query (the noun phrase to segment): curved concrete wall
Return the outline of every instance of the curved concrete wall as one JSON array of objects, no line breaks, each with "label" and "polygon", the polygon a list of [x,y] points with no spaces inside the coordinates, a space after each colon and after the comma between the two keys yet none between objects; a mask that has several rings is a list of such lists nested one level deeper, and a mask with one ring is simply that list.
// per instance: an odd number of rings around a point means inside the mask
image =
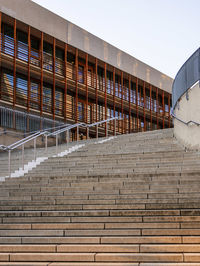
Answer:
[{"label": "curved concrete wall", "polygon": [[[176,105],[174,112],[175,116],[185,122],[191,121],[192,120],[196,122],[200,123],[200,82],[198,81],[195,85],[190,88],[185,94],[183,94],[179,101]],[[200,126],[193,124],[195,123],[190,123],[187,125],[176,119],[174,119],[174,133],[176,138],[182,141],[183,144],[188,148],[195,148],[200,149]],[[188,96],[186,98],[186,94],[187,92]]]}]

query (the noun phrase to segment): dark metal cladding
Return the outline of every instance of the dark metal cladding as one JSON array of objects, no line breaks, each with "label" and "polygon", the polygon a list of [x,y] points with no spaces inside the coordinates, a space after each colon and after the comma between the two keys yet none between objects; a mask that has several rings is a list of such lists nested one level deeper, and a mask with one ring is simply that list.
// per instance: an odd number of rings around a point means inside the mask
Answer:
[{"label": "dark metal cladding", "polygon": [[177,102],[184,93],[193,85],[199,80],[200,80],[200,48],[198,48],[184,64],[180,69],[175,78],[173,83],[172,92],[172,104],[173,110],[175,107]]}]

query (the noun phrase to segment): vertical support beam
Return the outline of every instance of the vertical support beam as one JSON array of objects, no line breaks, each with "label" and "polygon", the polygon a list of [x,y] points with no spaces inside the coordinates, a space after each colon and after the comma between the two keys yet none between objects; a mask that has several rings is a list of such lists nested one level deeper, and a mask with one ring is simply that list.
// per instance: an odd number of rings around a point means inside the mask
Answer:
[{"label": "vertical support beam", "polygon": [[40,90],[40,116],[42,116],[43,112],[43,32],[41,32],[41,37],[40,52],[40,58],[41,74]]},{"label": "vertical support beam", "polygon": [[146,131],[146,111],[145,113],[146,109],[146,94],[145,85],[145,81],[143,81],[143,109],[144,123],[144,131]]},{"label": "vertical support beam", "polygon": [[31,43],[30,30],[30,26],[28,26],[28,86],[27,101],[27,112],[29,112],[30,104],[31,86],[30,75],[30,64],[31,48]]},{"label": "vertical support beam", "polygon": [[64,57],[65,63],[64,62],[65,76],[64,74],[65,78],[65,82],[64,97],[64,120],[66,123],[67,117],[67,49],[68,47],[66,43],[65,45],[65,50],[64,54],[65,53]]},{"label": "vertical support beam", "polygon": [[[113,73],[113,108],[114,118],[115,116],[115,68],[114,66]],[[114,126],[114,128],[113,133],[114,137],[116,132],[114,131],[116,131],[115,128]],[[117,120],[113,120],[115,121]],[[115,123],[117,122],[113,122]]]},{"label": "vertical support beam", "polygon": [[56,155],[58,152],[58,134],[56,134]]},{"label": "vertical support beam", "polygon": [[116,118],[114,121],[114,136],[116,136]]},{"label": "vertical support beam", "polygon": [[14,79],[13,81],[14,85],[13,92],[13,108],[15,107],[16,101],[16,65],[17,49],[17,41],[16,26],[16,19],[14,19],[14,60],[13,69],[14,67],[13,72]]},{"label": "vertical support beam", "polygon": [[34,140],[34,162],[36,159],[36,137]]},{"label": "vertical support beam", "polygon": [[75,69],[76,73],[75,78],[76,76],[75,83],[75,88],[76,86],[75,90],[76,88],[75,97],[75,121],[77,124],[78,118],[78,50],[76,47],[75,58]]},{"label": "vertical support beam", "polygon": [[11,150],[8,150],[8,176],[11,177]]},{"label": "vertical support beam", "polygon": [[1,54],[2,40],[2,26],[1,28],[2,22],[2,14],[0,11],[0,68],[1,66]]},{"label": "vertical support beam", "polygon": [[[86,113],[85,111],[86,118],[85,122],[88,123],[88,55],[86,52],[86,58],[85,56],[86,64],[86,73],[85,77],[87,78],[85,78],[86,84]],[[90,128],[86,127],[86,137],[88,140],[89,136],[89,129]]]},{"label": "vertical support beam", "polygon": [[162,91],[162,100],[163,114],[163,130],[165,127],[165,110],[164,97],[164,91]]},{"label": "vertical support beam", "polygon": [[157,126],[157,130],[159,125],[158,118],[159,107],[158,96],[158,89],[156,86],[156,114]]},{"label": "vertical support beam", "polygon": [[123,73],[121,70],[121,112],[122,118],[121,122],[122,128],[122,134],[124,134],[124,126],[123,111],[123,99],[124,95],[123,84]]},{"label": "vertical support beam", "polygon": [[128,78],[129,88],[129,133],[131,133],[131,78],[129,74]]},{"label": "vertical support beam", "polygon": [[[98,122],[98,89],[97,91],[98,83],[98,78],[97,67],[98,61],[96,57],[95,59],[95,80],[96,86],[95,90],[96,88],[95,94],[96,108],[96,122]],[[98,126],[96,129],[96,137],[98,137]]]},{"label": "vertical support beam", "polygon": [[152,129],[152,85],[150,85],[150,117],[151,131]]},{"label": "vertical support beam", "polygon": [[[108,64],[104,63],[104,73],[105,87],[105,121],[107,118],[107,65]],[[107,136],[107,123],[105,123],[105,136]]]},{"label": "vertical support beam", "polygon": [[[0,11],[0,78],[2,74],[1,69],[1,54],[2,50],[1,52],[2,42],[2,27],[1,29],[2,21],[2,14]],[[1,80],[0,82],[0,100],[1,98]]]},{"label": "vertical support beam", "polygon": [[136,78],[136,115],[137,121],[136,119],[137,129],[137,133],[138,131],[139,118],[138,115],[138,78]]},{"label": "vertical support beam", "polygon": [[77,136],[76,137],[78,138],[76,139],[78,143],[79,139],[79,126],[77,126],[77,135],[76,133]]},{"label": "vertical support beam", "polygon": [[22,168],[24,171],[24,144],[22,144]]},{"label": "vertical support beam", "polygon": [[45,152],[47,152],[48,144],[48,138],[47,140],[48,137],[46,133],[45,138]]},{"label": "vertical support beam", "polygon": [[53,87],[52,98],[52,102],[53,120],[55,120],[55,64],[56,48],[56,40],[57,39],[53,38]]},{"label": "vertical support beam", "polygon": [[69,130],[67,130],[67,147],[69,143]]},{"label": "vertical support beam", "polygon": [[106,122],[106,136],[108,136],[108,122]]},{"label": "vertical support beam", "polygon": [[96,126],[96,137],[98,140],[98,123]]},{"label": "vertical support beam", "polygon": [[169,92],[168,94],[168,114],[169,112],[168,119],[168,127],[170,128],[171,127],[170,120],[170,113],[171,112],[170,108],[171,110],[170,101],[171,97]]}]

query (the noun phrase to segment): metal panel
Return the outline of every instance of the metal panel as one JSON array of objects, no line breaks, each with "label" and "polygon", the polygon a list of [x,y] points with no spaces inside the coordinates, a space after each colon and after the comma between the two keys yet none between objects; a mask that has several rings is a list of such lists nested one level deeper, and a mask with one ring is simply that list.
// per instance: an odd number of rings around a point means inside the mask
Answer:
[{"label": "metal panel", "polygon": [[192,56],[186,61],[177,74],[174,81],[172,91],[172,102],[173,110],[176,105],[177,102],[183,94],[199,80],[200,80],[200,47],[198,50],[194,52]]}]

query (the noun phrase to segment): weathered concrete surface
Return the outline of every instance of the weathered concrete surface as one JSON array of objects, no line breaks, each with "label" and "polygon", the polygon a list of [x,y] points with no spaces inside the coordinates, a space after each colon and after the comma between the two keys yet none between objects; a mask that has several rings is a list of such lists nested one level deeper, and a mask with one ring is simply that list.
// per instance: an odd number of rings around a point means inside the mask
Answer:
[{"label": "weathered concrete surface", "polygon": [[[198,82],[191,88],[187,91],[188,96],[188,100],[186,97],[186,93],[180,98],[179,102],[176,106],[174,112],[177,118],[181,119],[185,122],[194,121],[198,123],[200,123],[200,106],[199,102],[200,96],[200,83]],[[177,139],[181,140],[184,145],[189,148],[195,148],[200,149],[200,128],[199,126],[194,124],[195,123],[190,123],[187,125],[176,119],[174,119],[174,133]]]}]

